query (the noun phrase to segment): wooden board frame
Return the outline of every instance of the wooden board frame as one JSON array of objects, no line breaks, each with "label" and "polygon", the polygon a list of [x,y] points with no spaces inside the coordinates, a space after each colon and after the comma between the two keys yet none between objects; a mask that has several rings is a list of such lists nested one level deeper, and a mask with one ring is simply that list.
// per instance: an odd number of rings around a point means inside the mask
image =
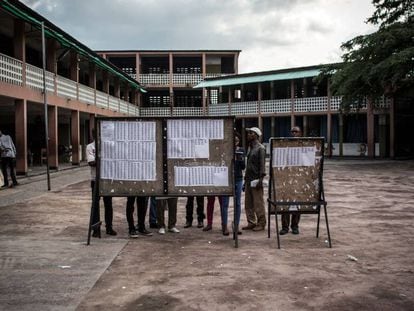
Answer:
[{"label": "wooden board frame", "polygon": [[[95,122],[96,136],[97,186],[99,196],[110,196],[114,197],[131,196],[174,196],[178,197],[185,196],[204,196],[225,195],[234,196],[234,176],[233,172],[234,162],[234,117],[229,117],[167,117],[163,118],[159,117],[96,117]],[[101,179],[101,121],[120,122],[156,122],[156,181],[133,181]],[[223,120],[223,124],[224,136],[222,140],[209,140],[210,157],[207,159],[167,159],[167,152],[168,136],[167,125],[170,120]],[[220,166],[224,166],[228,167],[228,186],[181,186],[179,187],[174,185],[174,166],[205,166],[207,165]]]}]

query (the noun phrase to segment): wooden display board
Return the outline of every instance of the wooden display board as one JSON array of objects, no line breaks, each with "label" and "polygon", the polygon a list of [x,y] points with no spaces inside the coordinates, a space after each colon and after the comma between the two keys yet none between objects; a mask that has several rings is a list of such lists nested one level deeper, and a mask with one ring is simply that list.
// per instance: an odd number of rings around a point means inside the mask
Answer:
[{"label": "wooden display board", "polygon": [[272,197],[274,201],[283,202],[291,202],[291,205],[276,205],[278,212],[290,211],[311,211],[316,210],[316,207],[311,205],[295,205],[294,202],[316,202],[321,200],[324,142],[324,138],[273,138],[271,141],[271,165],[272,193]]},{"label": "wooden display board", "polygon": [[234,191],[233,157],[234,153],[234,117],[150,118],[96,118],[97,140],[97,169],[98,191],[99,196],[178,196],[211,195],[233,195]]},{"label": "wooden display board", "polygon": [[328,237],[329,247],[331,247],[331,242],[327,212],[327,204],[324,197],[323,182],[324,138],[304,137],[293,137],[291,138],[270,138],[270,145],[271,152],[270,165],[270,174],[268,206],[268,236],[270,239],[271,214],[275,215],[278,248],[280,248],[279,228],[277,217],[278,214],[289,214],[293,213],[308,214],[317,214],[318,216],[316,237],[319,237],[320,210],[323,205]]}]

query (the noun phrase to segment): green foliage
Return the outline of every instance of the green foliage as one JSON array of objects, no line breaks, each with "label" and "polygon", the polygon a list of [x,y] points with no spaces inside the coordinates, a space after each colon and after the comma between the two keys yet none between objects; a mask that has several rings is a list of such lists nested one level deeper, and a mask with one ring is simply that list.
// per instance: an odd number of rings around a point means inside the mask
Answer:
[{"label": "green foliage", "polygon": [[376,10],[368,22],[375,24],[380,24],[379,30],[371,34],[358,36],[344,43],[341,47],[344,51],[342,58],[344,63],[325,66],[317,80],[321,81],[325,77],[329,77],[331,84],[331,90],[334,95],[342,95],[345,110],[351,106],[361,104],[365,97],[375,101],[384,96],[392,96],[402,90],[414,87],[414,28],[413,5],[411,0],[373,0]]}]

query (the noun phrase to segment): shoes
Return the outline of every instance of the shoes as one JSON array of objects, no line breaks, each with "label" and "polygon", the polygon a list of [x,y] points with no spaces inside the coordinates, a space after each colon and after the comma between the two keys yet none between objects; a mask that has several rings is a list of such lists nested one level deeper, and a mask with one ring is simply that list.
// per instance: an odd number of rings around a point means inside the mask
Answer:
[{"label": "shoes", "polygon": [[163,227],[159,229],[158,233],[164,235],[166,232],[165,228]]},{"label": "shoes", "polygon": [[292,228],[292,234],[299,234],[299,229],[297,228]]},{"label": "shoes", "polygon": [[222,225],[222,232],[224,236],[228,236],[229,235],[229,231],[228,230],[227,225]]},{"label": "shoes", "polygon": [[266,228],[265,227],[261,225],[258,225],[256,226],[251,230],[256,232],[257,231],[262,231]]},{"label": "shoes", "polygon": [[203,231],[208,231],[212,230],[212,226],[210,225],[206,225],[203,229]]},{"label": "shoes", "polygon": [[157,229],[158,227],[156,223],[150,223],[149,227],[152,229]]},{"label": "shoes", "polygon": [[238,235],[242,235],[242,231],[238,231],[237,235],[238,233]]},{"label": "shoes", "polygon": [[0,187],[2,188],[7,188],[8,186],[8,184],[5,184]]},{"label": "shoes", "polygon": [[109,235],[116,236],[117,234],[118,233],[111,228],[107,228],[106,230],[106,234]]},{"label": "shoes", "polygon": [[153,234],[153,233],[149,231],[144,228],[145,229],[139,229],[138,232],[140,235],[147,236],[152,236]]},{"label": "shoes", "polygon": [[16,186],[21,185],[17,182],[12,184],[14,185],[12,186]]},{"label": "shoes", "polygon": [[255,229],[256,225],[252,224],[248,224],[247,226],[243,227],[242,226],[242,230],[253,230],[254,227]]},{"label": "shoes", "polygon": [[284,235],[288,233],[288,229],[284,229],[286,228],[282,229],[279,231],[280,236],[281,235]]},{"label": "shoes", "polygon": [[139,237],[138,232],[134,229],[130,230],[129,231],[129,237],[132,238],[137,238]]},{"label": "shoes", "polygon": [[174,233],[180,233],[180,231],[175,227],[170,228],[168,231]]},{"label": "shoes", "polygon": [[203,228],[204,227],[203,222],[204,221],[198,221],[197,229],[198,228]]},{"label": "shoes", "polygon": [[100,231],[98,230],[93,230],[92,234],[93,235],[91,236],[96,238],[100,237]]},{"label": "shoes", "polygon": [[186,222],[186,225],[185,223],[184,228],[187,228],[192,227],[192,223],[190,222]]}]

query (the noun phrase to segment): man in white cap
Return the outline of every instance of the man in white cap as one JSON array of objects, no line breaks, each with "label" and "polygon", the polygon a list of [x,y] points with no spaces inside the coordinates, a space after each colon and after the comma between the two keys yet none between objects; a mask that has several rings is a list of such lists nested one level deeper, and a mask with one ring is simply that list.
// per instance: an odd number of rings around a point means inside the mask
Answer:
[{"label": "man in white cap", "polygon": [[265,209],[263,195],[263,179],[265,175],[265,157],[266,153],[265,148],[259,141],[259,138],[263,135],[260,129],[256,127],[246,128],[247,134],[247,140],[249,144],[249,148],[247,154],[247,163],[245,177],[245,211],[248,224],[241,229],[246,230],[261,231],[265,229],[266,223]]}]

